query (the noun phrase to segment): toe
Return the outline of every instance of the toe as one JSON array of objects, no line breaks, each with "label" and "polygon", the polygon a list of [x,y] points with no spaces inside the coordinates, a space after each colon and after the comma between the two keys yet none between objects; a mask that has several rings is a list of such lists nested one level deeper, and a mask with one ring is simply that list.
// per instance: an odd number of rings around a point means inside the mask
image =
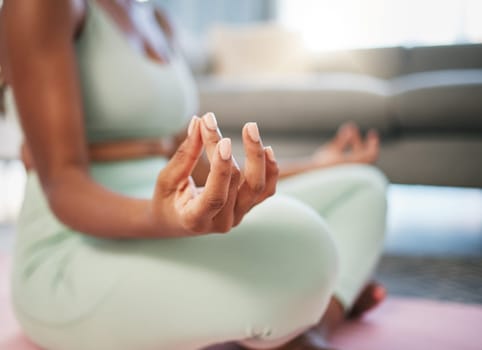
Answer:
[{"label": "toe", "polygon": [[356,301],[352,309],[348,314],[348,318],[357,318],[361,316],[367,312],[373,309],[381,303],[385,299],[386,295],[386,289],[381,285],[375,282],[372,282],[365,287]]}]

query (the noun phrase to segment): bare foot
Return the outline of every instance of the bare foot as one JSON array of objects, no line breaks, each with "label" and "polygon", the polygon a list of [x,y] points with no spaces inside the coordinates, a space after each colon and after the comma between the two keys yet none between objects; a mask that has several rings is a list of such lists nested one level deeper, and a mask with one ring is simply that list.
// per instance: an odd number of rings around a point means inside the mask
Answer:
[{"label": "bare foot", "polygon": [[369,282],[361,292],[348,314],[344,316],[343,306],[333,297],[323,317],[319,324],[283,346],[275,349],[278,350],[325,350],[331,349],[328,342],[326,341],[346,318],[352,319],[360,317],[380,304],[386,298],[386,290],[382,285],[376,282]]},{"label": "bare foot", "polygon": [[385,299],[386,295],[386,289],[380,284],[376,282],[371,282],[364,288],[358,297],[349,313],[348,312],[347,318],[353,319],[358,318],[376,307]]},{"label": "bare foot", "polygon": [[377,160],[379,153],[379,138],[378,133],[374,130],[369,130],[365,138],[363,139],[359,129],[354,123],[346,123],[341,126],[333,139],[329,142],[318,149],[314,154],[313,159],[320,167],[324,167],[341,164],[350,163],[361,163],[372,164]]}]

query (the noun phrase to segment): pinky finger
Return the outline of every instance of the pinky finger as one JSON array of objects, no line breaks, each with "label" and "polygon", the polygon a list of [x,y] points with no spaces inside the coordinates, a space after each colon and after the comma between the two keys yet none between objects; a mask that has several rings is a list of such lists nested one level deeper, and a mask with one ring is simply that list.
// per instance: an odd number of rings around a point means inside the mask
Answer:
[{"label": "pinky finger", "polygon": [[279,171],[278,164],[275,158],[272,148],[269,146],[264,148],[265,156],[266,160],[265,165],[265,187],[263,192],[258,196],[257,196],[255,201],[250,204],[248,208],[244,208],[239,212],[237,214],[233,226],[237,226],[241,222],[243,217],[251,208],[260,203],[269,197],[275,194],[278,179]]}]

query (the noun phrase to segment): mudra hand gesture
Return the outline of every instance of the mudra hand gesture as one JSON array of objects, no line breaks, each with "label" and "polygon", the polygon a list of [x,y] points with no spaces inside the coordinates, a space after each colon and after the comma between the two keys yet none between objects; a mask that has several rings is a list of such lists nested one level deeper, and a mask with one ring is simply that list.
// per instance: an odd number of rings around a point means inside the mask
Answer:
[{"label": "mudra hand gesture", "polygon": [[[231,140],[221,136],[214,114],[209,113],[201,118],[193,117],[188,129],[188,136],[179,147],[167,165],[159,174],[150,210],[150,218],[167,232],[169,237],[181,237],[212,233],[226,233],[241,222],[244,215],[253,207],[275,193],[278,176],[278,166],[271,148],[263,146],[256,123],[248,123],[243,127],[242,136],[246,157],[244,171],[240,170],[232,154]],[[203,189],[196,186],[191,175],[205,147],[210,164],[210,171]]]}]

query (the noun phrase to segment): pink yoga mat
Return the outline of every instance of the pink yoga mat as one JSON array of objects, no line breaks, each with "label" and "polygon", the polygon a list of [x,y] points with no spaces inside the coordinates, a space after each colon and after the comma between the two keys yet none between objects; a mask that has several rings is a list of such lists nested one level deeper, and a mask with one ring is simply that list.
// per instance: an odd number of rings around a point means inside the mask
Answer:
[{"label": "pink yoga mat", "polygon": [[[335,335],[331,341],[337,349],[358,350],[425,350],[429,349],[446,350],[482,350],[482,306],[451,303],[446,303],[417,299],[390,298],[378,308],[360,320],[346,323]],[[0,350],[40,350],[31,344],[22,333],[13,315],[9,296],[8,275],[10,260],[4,256],[0,256]]]}]

